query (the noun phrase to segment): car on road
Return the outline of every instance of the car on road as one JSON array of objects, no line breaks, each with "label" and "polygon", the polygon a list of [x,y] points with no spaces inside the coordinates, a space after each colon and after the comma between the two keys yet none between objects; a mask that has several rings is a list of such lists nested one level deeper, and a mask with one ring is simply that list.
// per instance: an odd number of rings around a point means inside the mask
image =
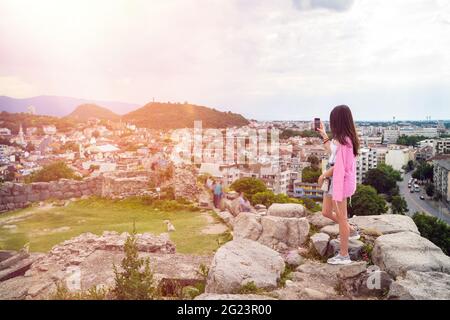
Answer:
[{"label": "car on road", "polygon": [[414,193],[415,192],[413,188],[411,188],[410,193]]},{"label": "car on road", "polygon": [[422,200],[425,200],[425,197],[424,196],[420,196],[421,201]]}]

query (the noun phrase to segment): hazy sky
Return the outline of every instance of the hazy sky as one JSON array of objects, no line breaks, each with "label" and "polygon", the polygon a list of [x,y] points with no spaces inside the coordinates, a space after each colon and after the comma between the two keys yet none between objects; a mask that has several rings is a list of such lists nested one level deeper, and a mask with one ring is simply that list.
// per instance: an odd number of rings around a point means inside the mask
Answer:
[{"label": "hazy sky", "polygon": [[104,0],[38,0],[0,0],[0,95],[20,97],[48,94],[139,103],[143,104],[152,100],[189,102],[241,113],[248,117],[259,119],[310,119],[316,116],[326,119],[332,106],[345,103],[351,106],[357,120],[390,119],[395,115],[399,119],[450,118],[450,0],[444,0],[215,0]]}]

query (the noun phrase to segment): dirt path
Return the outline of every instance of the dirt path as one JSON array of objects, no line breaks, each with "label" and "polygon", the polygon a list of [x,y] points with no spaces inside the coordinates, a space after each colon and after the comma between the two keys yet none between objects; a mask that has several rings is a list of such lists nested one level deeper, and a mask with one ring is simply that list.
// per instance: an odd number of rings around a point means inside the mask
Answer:
[{"label": "dirt path", "polygon": [[212,235],[221,234],[227,231],[229,229],[228,228],[225,224],[217,222],[215,220],[211,215],[207,213],[203,213],[202,215],[204,216],[208,224],[206,227],[201,230],[202,233]]}]

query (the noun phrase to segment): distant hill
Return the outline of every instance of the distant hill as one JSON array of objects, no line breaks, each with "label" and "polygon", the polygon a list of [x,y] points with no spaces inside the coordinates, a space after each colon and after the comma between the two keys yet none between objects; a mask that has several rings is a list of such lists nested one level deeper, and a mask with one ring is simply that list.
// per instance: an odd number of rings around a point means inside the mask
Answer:
[{"label": "distant hill", "polygon": [[122,117],[123,120],[138,125],[136,126],[157,129],[189,128],[194,126],[194,121],[201,120],[203,128],[223,128],[237,126],[237,127],[246,125],[250,122],[241,115],[229,112],[223,112],[213,109],[207,107],[187,104],[161,103],[153,102],[127,114]]},{"label": "distant hill", "polygon": [[38,133],[42,133],[42,126],[47,125],[54,125],[59,132],[66,132],[70,130],[75,128],[76,122],[71,120],[67,118],[60,118],[49,116],[36,115],[32,115],[24,113],[9,113],[4,111],[0,113],[0,127],[10,129],[12,132],[12,134],[17,134],[21,125],[24,130],[31,127],[35,127],[38,129]]},{"label": "distant hill", "polygon": [[67,118],[77,121],[86,121],[92,118],[96,118],[102,120],[107,120],[116,121],[120,120],[120,116],[106,108],[93,104],[84,104],[77,107],[72,113],[67,116]]},{"label": "distant hill", "polygon": [[45,115],[61,117],[65,116],[71,113],[78,105],[89,104],[101,105],[118,114],[124,114],[133,110],[139,107],[139,105],[112,101],[103,101],[91,100],[57,96],[40,96],[22,99],[18,99],[5,96],[0,96],[0,111],[4,111],[14,113],[27,112],[27,108],[31,105],[36,108],[36,113],[40,115]]}]

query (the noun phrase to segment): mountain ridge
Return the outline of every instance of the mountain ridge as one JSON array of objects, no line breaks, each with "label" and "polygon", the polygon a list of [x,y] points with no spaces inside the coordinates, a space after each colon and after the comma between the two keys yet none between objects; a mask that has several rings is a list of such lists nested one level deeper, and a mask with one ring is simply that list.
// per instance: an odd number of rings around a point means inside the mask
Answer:
[{"label": "mountain ridge", "polygon": [[219,111],[213,108],[185,103],[172,103],[150,102],[140,108],[122,116],[122,119],[142,127],[157,129],[166,129],[194,127],[194,121],[202,121],[203,128],[215,128],[238,127],[246,125],[250,122],[241,115],[236,113]]},{"label": "mountain ridge", "polygon": [[119,114],[125,114],[140,107],[142,105],[115,101],[107,101],[91,99],[87,99],[49,95],[43,95],[26,98],[15,98],[4,95],[0,95],[0,112],[5,111],[11,113],[27,112],[27,108],[32,104],[36,109],[36,114],[43,115],[61,117],[65,117],[74,111],[78,106],[86,104],[95,104],[107,108],[113,112]]}]

